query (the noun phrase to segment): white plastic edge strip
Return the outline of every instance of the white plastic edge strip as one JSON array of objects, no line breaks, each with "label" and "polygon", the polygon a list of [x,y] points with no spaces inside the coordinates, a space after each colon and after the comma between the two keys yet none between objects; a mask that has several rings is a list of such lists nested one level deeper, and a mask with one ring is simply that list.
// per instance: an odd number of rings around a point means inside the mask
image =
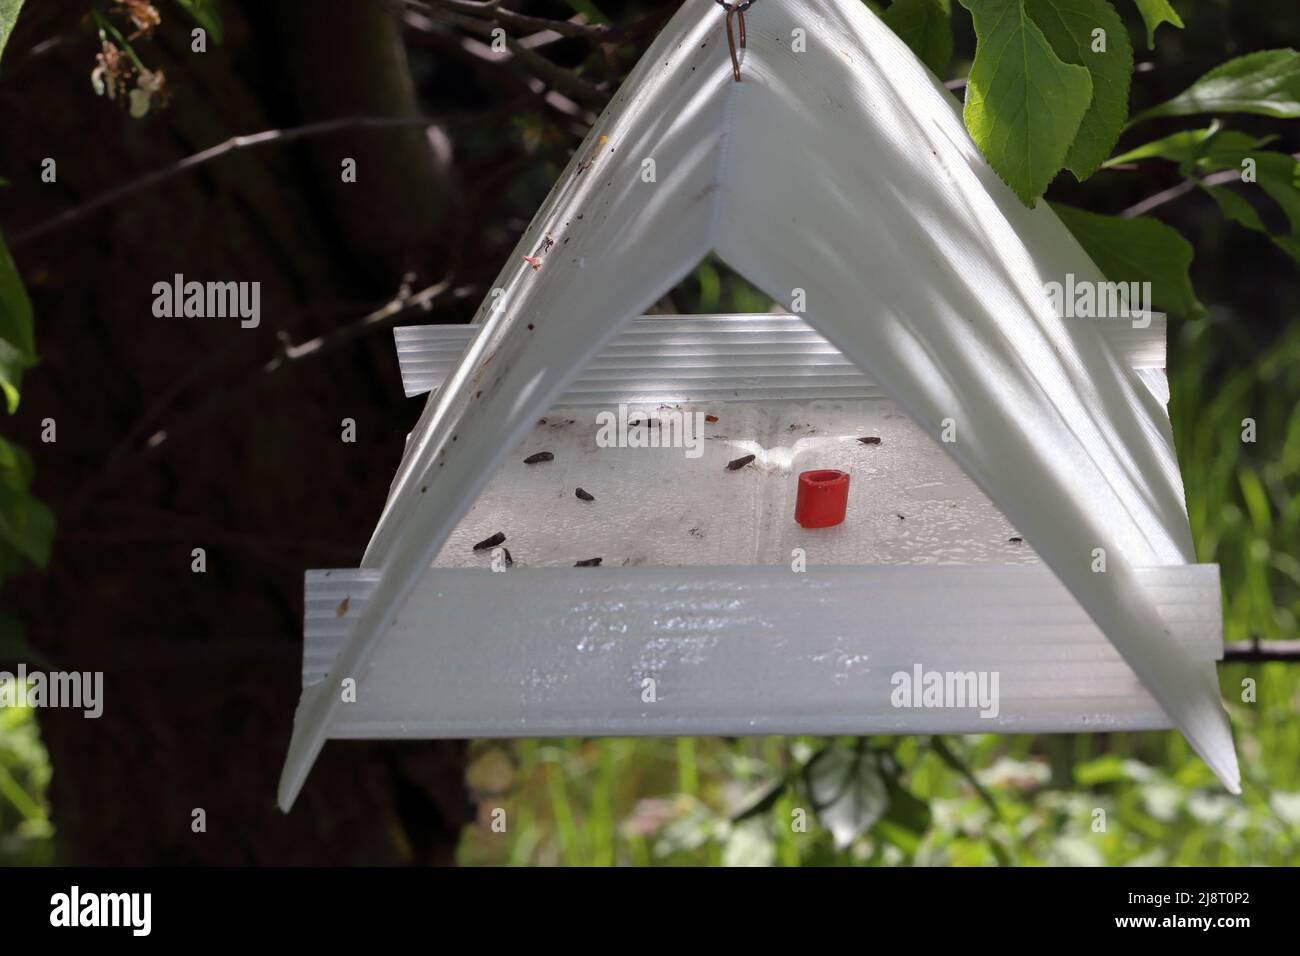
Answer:
[{"label": "white plastic edge strip", "polygon": [[[800,316],[775,314],[734,314],[726,315],[649,315],[631,322],[573,381],[556,404],[570,406],[628,403],[877,397],[884,392]],[[405,395],[411,398],[440,388],[457,364],[480,324],[399,327],[393,331]],[[1166,315],[1153,313],[1145,327],[1128,320],[1094,320],[1118,356],[1134,370],[1163,370],[1166,359]]]},{"label": "white plastic edge strip", "polygon": [[[815,568],[803,575],[772,567],[580,569],[430,569],[372,661],[358,700],[340,709],[328,732],[330,737],[432,737],[538,735],[1051,731],[1166,728],[1170,722],[1116,650],[1046,566],[943,565]],[[1207,663],[1223,657],[1217,565],[1137,568],[1137,574],[1176,641],[1193,659]],[[309,572],[306,579],[304,687],[323,681],[381,574],[364,569]],[[900,709],[891,702],[892,674],[925,671],[998,674],[998,714],[984,718],[971,709]],[[647,677],[655,681],[656,704],[647,706],[640,695]]]}]

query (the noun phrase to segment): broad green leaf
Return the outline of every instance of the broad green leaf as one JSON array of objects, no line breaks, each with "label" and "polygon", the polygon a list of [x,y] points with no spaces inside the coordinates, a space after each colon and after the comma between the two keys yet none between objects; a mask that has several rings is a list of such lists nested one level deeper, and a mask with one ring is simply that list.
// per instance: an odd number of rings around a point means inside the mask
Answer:
[{"label": "broad green leaf", "polygon": [[13,29],[24,2],[24,0],[0,0],[0,56],[2,56],[9,37]]},{"label": "broad green leaf", "polygon": [[1128,120],[1130,87],[1133,70],[1133,52],[1127,29],[1108,0],[1025,0],[1025,8],[1063,62],[1085,67],[1092,77],[1092,98],[1064,164],[1079,181],[1085,180],[1098,168],[1114,148]]},{"label": "broad green leaf", "polygon": [[1185,130],[1150,142],[1107,160],[1105,168],[1151,159],[1165,159],[1185,166],[1220,151],[1236,151],[1243,152],[1261,148],[1277,137],[1256,138],[1237,131],[1224,131],[1216,120],[1210,127],[1202,130]]},{"label": "broad green leaf", "polygon": [[1255,209],[1246,199],[1237,193],[1223,186],[1207,186],[1203,188],[1214,200],[1225,217],[1251,230],[1267,234],[1268,230]]},{"label": "broad green leaf", "polygon": [[881,819],[890,805],[888,789],[877,755],[867,750],[832,746],[814,756],[805,769],[805,777],[818,819],[831,833],[837,849],[845,849]]},{"label": "broad green leaf", "polygon": [[1148,47],[1154,50],[1156,29],[1163,23],[1169,23],[1180,29],[1184,27],[1183,21],[1167,0],[1134,0],[1147,28]]},{"label": "broad green leaf", "polygon": [[1113,282],[1151,282],[1153,304],[1156,309],[1183,316],[1199,316],[1204,310],[1196,298],[1188,273],[1195,253],[1192,247],[1176,230],[1152,218],[1125,219],[1117,216],[1101,215],[1072,207],[1053,203],[1052,208],[1106,277]]},{"label": "broad green leaf", "polygon": [[3,392],[8,410],[12,414],[19,405],[22,371],[35,363],[31,305],[17,271],[0,235],[0,388]]},{"label": "broad green leaf", "polygon": [[884,15],[884,21],[936,75],[943,76],[947,71],[953,52],[953,39],[951,23],[951,12],[949,0],[894,0]]},{"label": "broad green leaf", "polygon": [[206,30],[215,43],[221,43],[224,35],[223,23],[218,10],[216,0],[175,0],[201,26]]},{"label": "broad green leaf", "polygon": [[1155,118],[1211,113],[1244,112],[1283,118],[1300,118],[1300,53],[1290,49],[1278,49],[1253,53],[1228,61],[1206,74],[1180,95],[1164,103],[1145,111],[1134,118],[1133,123]]},{"label": "broad green leaf", "polygon": [[1092,81],[1088,69],[1063,62],[1026,11],[1025,0],[960,0],[972,14],[977,38],[977,51],[968,79],[964,112],[965,124],[987,161],[1027,206],[1035,205],[1062,166],[1092,99]]},{"label": "broad green leaf", "polygon": [[894,777],[887,777],[887,787],[889,802],[887,813],[874,825],[873,834],[889,841],[909,855],[915,855],[925,832],[931,825],[932,816],[929,804],[902,787]]},{"label": "broad green leaf", "polygon": [[[43,568],[48,563],[54,528],[54,517],[46,506],[32,497],[29,490],[33,471],[31,460],[25,451],[0,438],[0,548],[7,548]],[[7,568],[12,568],[15,563],[10,556],[0,561]]]}]

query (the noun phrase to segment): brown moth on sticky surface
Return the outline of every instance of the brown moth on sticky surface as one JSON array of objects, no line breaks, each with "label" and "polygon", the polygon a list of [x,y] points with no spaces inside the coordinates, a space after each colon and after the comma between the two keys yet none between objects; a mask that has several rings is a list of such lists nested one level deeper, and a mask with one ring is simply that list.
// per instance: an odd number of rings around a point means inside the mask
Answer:
[{"label": "brown moth on sticky surface", "polygon": [[490,549],[499,545],[506,540],[506,535],[502,532],[497,532],[488,538],[481,541],[473,546],[473,551],[478,551]]}]

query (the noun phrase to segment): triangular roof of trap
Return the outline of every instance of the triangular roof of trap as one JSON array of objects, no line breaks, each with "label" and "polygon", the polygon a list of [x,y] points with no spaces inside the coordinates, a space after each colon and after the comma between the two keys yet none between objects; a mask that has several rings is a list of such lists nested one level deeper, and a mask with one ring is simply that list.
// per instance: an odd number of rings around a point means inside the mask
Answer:
[{"label": "triangular roof of trap", "polygon": [[[1164,408],[1115,357],[1090,321],[1059,319],[1043,289],[1050,280],[1102,281],[1100,273],[1046,204],[1027,210],[986,163],[964,129],[957,101],[896,36],[858,0],[780,0],[751,7],[740,83],[734,82],[719,11],[699,0],[687,0],[644,56],[595,125],[526,232],[476,319],[486,323],[448,383],[429,399],[363,563],[383,570],[382,580],[327,680],[304,691],[280,791],[281,805],[290,806],[323,743],[342,677],[361,674],[381,634],[507,451],[619,327],[677,284],[710,250],[787,309],[797,288],[806,291],[808,315],[822,333],[936,437],[948,417],[957,423],[957,441],[943,446],[1008,516],[1086,609],[1228,790],[1240,788],[1236,758],[1212,665],[1195,664],[1173,643],[1129,568],[1195,562],[1172,437]],[[526,261],[549,235],[555,240],[537,271]],[[1093,574],[1093,548],[1106,549],[1107,571]],[[806,30],[806,52],[791,52],[794,28]],[[646,159],[654,159],[657,182],[642,181]]]}]

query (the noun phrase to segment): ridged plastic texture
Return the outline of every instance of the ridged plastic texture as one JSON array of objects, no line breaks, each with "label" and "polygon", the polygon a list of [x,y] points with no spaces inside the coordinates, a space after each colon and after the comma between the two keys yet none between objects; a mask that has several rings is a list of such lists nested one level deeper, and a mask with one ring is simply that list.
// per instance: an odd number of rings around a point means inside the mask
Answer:
[{"label": "ridged plastic texture", "polygon": [[[1121,730],[1170,726],[1162,710],[1073,597],[1045,566],[926,567],[814,568],[803,574],[780,568],[619,569],[427,570],[413,599],[390,626],[359,687],[357,701],[340,707],[331,737],[471,737],[612,734],[868,733]],[[1202,663],[1222,656],[1216,566],[1139,568],[1135,574],[1183,653]],[[308,573],[305,684],[322,682],[354,619],[363,614],[376,582],[372,571],[329,571]],[[974,707],[898,708],[891,701],[894,673],[923,671],[998,673],[998,716],[983,718]],[[654,702],[644,699],[647,678],[654,681]]]},{"label": "ridged plastic texture", "polygon": [[[646,316],[629,323],[591,363],[584,367],[560,398],[560,404],[598,406],[621,402],[671,402],[868,397],[883,394],[870,378],[798,315],[761,314],[747,315]],[[479,331],[479,325],[431,325],[396,328],[394,334],[405,394],[410,398],[440,388],[459,362],[471,338]],[[1145,327],[1123,320],[1097,320],[1097,326],[1124,363],[1135,369],[1164,369],[1166,316],[1153,313]]]},{"label": "ridged plastic texture", "polygon": [[[1058,317],[1046,291],[1047,283],[1107,281],[1045,202],[1027,209],[989,167],[963,126],[960,102],[860,0],[783,0],[751,7],[740,83],[733,80],[718,11],[688,0],[668,23],[602,113],[492,284],[477,317],[483,327],[450,377],[425,406],[361,565],[384,572],[338,656],[330,679],[308,689],[301,699],[278,799],[290,806],[343,705],[330,683],[340,674],[359,674],[363,691],[370,663],[461,520],[502,462],[627,321],[643,314],[712,252],[787,312],[802,298],[817,329],[934,438],[953,421],[959,440],[942,446],[991,498],[1089,614],[1194,748],[1233,792],[1240,788],[1236,757],[1213,666],[1189,656],[1168,632],[1134,568],[1191,564],[1195,556],[1167,412],[1134,371],[1121,362],[1093,321]],[[592,701],[586,715],[592,732],[613,732],[622,724]],[[555,242],[536,272],[526,261],[549,237]],[[471,696],[489,678],[456,675]],[[517,640],[526,640],[525,608],[514,608]],[[807,48],[794,51],[789,37],[804,29]],[[1105,574],[1092,569],[1098,548],[1108,557]]]}]

